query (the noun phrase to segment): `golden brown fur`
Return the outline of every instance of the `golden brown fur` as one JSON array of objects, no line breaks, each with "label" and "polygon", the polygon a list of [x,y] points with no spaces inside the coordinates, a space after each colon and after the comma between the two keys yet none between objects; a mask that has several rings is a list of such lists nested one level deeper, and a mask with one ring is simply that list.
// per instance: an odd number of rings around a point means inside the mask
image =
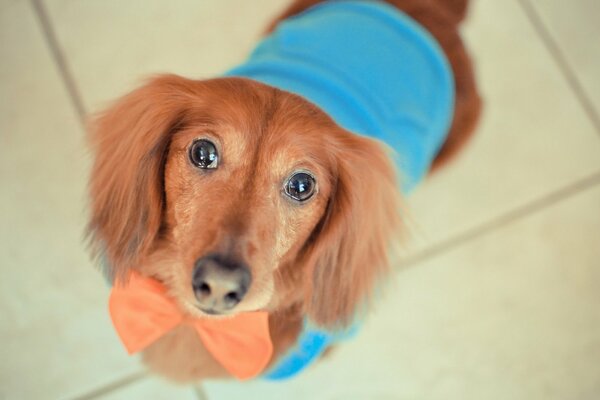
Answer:
[{"label": "golden brown fur", "polygon": [[[91,205],[90,238],[95,252],[108,260],[111,276],[124,276],[132,268],[162,281],[186,313],[210,318],[195,307],[191,279],[195,260],[210,252],[228,253],[245,262],[250,268],[254,282],[235,312],[263,309],[270,312],[270,328],[275,350],[274,360],[295,342],[305,316],[325,327],[338,327],[347,325],[357,309],[367,302],[376,282],[388,272],[388,244],[395,239],[401,224],[396,172],[385,150],[378,142],[344,131],[319,109],[297,96],[246,79],[230,78],[196,81],[173,76],[157,77],[122,99],[96,120],[90,140],[96,156],[90,183]],[[474,125],[479,107],[470,65],[456,29],[465,9],[457,7],[454,12],[438,10],[431,1],[422,7],[415,2],[394,1],[413,5],[407,10],[433,32],[448,53],[457,78],[458,104],[451,135],[437,163],[442,163],[466,141]],[[195,333],[182,325],[153,344],[144,353],[144,360],[152,370],[182,383],[208,377],[226,377],[226,372],[206,351]],[[281,194],[283,182],[291,171],[310,170],[317,179],[318,193],[304,205],[296,204]],[[196,138],[210,138],[219,148],[222,160],[218,170],[208,172],[195,169],[188,160],[188,148]],[[297,1],[281,18],[297,13],[316,1]]]}]

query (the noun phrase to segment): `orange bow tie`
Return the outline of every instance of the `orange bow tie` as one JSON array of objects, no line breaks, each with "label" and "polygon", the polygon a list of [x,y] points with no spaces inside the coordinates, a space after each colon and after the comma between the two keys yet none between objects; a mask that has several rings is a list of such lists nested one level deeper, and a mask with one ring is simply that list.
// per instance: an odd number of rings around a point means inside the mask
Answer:
[{"label": "orange bow tie", "polygon": [[173,299],[168,296],[165,287],[159,282],[153,279],[144,277],[134,271],[130,277],[127,286],[117,283],[113,286],[109,301],[109,311],[115,328],[130,355],[142,350],[179,324],[186,323],[194,327],[206,348],[221,365],[234,376],[240,379],[247,379],[259,375],[270,360],[273,351],[269,333],[267,312],[251,312],[238,314],[230,318],[218,319],[204,319],[187,317],[180,310]]}]

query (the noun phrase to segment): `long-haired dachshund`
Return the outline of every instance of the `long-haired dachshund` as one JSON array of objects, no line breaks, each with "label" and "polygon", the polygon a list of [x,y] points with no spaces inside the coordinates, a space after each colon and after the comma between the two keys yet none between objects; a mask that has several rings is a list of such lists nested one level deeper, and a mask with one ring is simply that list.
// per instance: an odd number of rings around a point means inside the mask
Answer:
[{"label": "long-haired dachshund", "polygon": [[[399,199],[433,168],[445,164],[471,136],[481,108],[470,61],[457,31],[466,12],[467,0],[320,1],[297,0],[272,23],[269,32],[248,61],[214,80],[192,80],[172,75],[157,77],[120,100],[96,120],[90,137],[95,156],[90,185],[91,205],[90,238],[95,254],[103,258],[116,289],[126,292],[131,279],[146,279],[179,312],[179,320],[143,347],[143,361],[155,372],[181,382],[217,377],[291,376],[319,357],[325,349],[358,327],[378,282],[388,274],[388,251],[402,227]],[[254,313],[268,314],[268,357],[238,376],[223,358],[244,358],[233,352],[234,344],[221,345],[229,356],[213,352],[219,333],[202,336],[190,321],[223,322]],[[152,302],[130,296],[141,310]],[[233,330],[244,337],[244,323]],[[127,319],[134,311],[122,313]]]}]

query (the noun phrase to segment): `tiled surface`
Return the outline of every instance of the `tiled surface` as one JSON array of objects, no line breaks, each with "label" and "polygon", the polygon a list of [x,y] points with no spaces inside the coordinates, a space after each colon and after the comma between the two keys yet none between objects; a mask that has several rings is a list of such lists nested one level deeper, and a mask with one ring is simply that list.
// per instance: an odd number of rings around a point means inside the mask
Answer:
[{"label": "tiled surface", "polygon": [[[483,398],[562,399],[592,399],[600,397],[600,275],[598,241],[600,234],[600,181],[594,186],[510,223],[473,238],[433,258],[422,260],[397,276],[397,282],[359,337],[297,380],[281,384],[205,384],[210,399],[248,398],[383,399],[479,399]],[[140,369],[135,359],[127,358],[112,332],[105,309],[106,288],[88,260],[81,238],[85,223],[84,198],[88,161],[83,144],[84,135],[30,2],[7,0],[0,2],[0,211],[0,355],[0,399],[72,398],[97,393],[109,399],[194,398],[191,388],[177,388],[150,377],[110,391],[110,386]],[[454,165],[425,183],[410,200],[414,222],[415,249],[425,249],[455,238],[527,204],[537,204],[550,193],[600,171],[600,137],[518,1],[477,0],[464,31],[474,57],[486,106],[482,124],[471,146]],[[196,78],[215,75],[245,57],[268,20],[286,3],[278,0],[244,1],[87,1],[45,0],[48,16],[86,109],[93,112],[153,72],[172,72]],[[595,0],[558,1],[531,0],[582,86],[598,108],[600,54],[593,38],[598,30]]]},{"label": "tiled surface", "polygon": [[542,22],[549,31],[551,38],[556,41],[568,64],[574,71],[582,89],[592,102],[597,115],[600,115],[600,65],[600,26],[598,22],[600,14],[600,2],[596,0],[581,0],[569,2],[558,0],[528,0],[540,16]]},{"label": "tiled surface", "polygon": [[87,110],[98,111],[98,107],[137,85],[140,80],[157,73],[174,73],[193,78],[210,77],[222,72],[244,59],[251,50],[272,17],[287,3],[280,0],[234,1],[208,1],[180,0],[173,2],[154,0],[121,1],[117,0],[78,2],[63,0],[45,1],[61,44],[68,57],[69,64],[78,83]]},{"label": "tiled surface", "polygon": [[88,161],[83,144],[83,133],[29,4],[22,1],[0,2],[0,191],[0,360],[0,399],[35,399],[68,397],[107,383],[138,368],[123,353],[110,327],[105,305],[107,289],[100,275],[92,266],[82,245],[83,226],[85,222],[84,194]]}]

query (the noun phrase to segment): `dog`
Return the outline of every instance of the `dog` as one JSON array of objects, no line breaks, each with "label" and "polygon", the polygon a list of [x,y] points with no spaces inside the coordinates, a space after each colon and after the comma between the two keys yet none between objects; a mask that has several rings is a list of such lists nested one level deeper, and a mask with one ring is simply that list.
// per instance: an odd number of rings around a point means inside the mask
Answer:
[{"label": "dog", "polygon": [[[88,230],[93,253],[104,260],[109,277],[123,291],[133,272],[158,284],[183,320],[225,321],[258,311],[267,316],[270,341],[264,365],[243,377],[262,375],[278,379],[297,374],[342,338],[357,330],[378,285],[390,272],[389,249],[403,231],[402,192],[408,193],[425,175],[445,165],[463,148],[474,131],[482,107],[471,63],[457,30],[467,11],[467,0],[438,0],[342,1],[297,0],[272,22],[266,36],[249,60],[218,78],[196,81],[172,75],[159,76],[121,99],[93,122],[90,141],[95,158],[89,186],[91,215]],[[151,371],[181,383],[233,375],[190,324],[176,323],[143,348],[143,360]]]}]

